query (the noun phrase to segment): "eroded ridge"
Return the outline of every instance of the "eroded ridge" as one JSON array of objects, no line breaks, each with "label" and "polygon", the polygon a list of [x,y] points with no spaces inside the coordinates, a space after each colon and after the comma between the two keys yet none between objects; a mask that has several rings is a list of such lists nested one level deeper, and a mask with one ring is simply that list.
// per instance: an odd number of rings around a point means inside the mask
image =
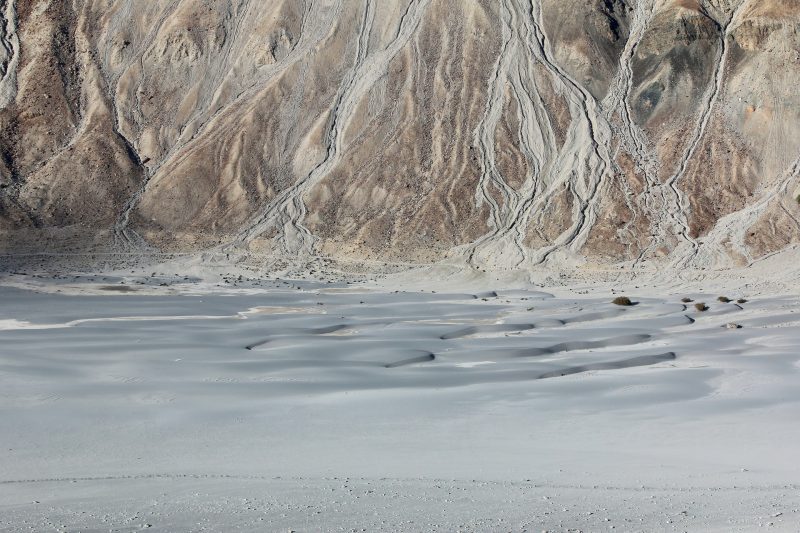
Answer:
[{"label": "eroded ridge", "polygon": [[670,216],[680,227],[679,235],[688,246],[684,246],[685,251],[678,253],[672,263],[676,268],[686,267],[696,255],[700,246],[696,239],[692,236],[688,221],[689,206],[687,197],[678,186],[679,180],[685,175],[689,162],[694,156],[706,134],[709,123],[713,117],[716,106],[725,81],[726,68],[729,58],[729,32],[734,25],[743,10],[749,2],[742,0],[728,18],[721,22],[714,19],[708,15],[717,27],[719,38],[718,54],[712,80],[703,103],[699,119],[674,172],[665,182],[672,194],[675,202],[674,207],[669,210]]},{"label": "eroded ridge", "polygon": [[307,211],[304,198],[307,192],[333,169],[342,154],[343,133],[352,119],[358,104],[364,96],[386,72],[390,62],[412,36],[423,16],[429,0],[411,0],[400,19],[395,37],[385,48],[377,51],[370,50],[369,42],[376,9],[373,0],[368,0],[365,6],[356,47],[354,65],[343,81],[330,110],[325,129],[325,154],[322,161],[307,174],[273,200],[261,215],[237,237],[235,244],[244,244],[263,234],[269,228],[275,229],[278,233],[277,241],[282,251],[294,255],[309,255],[313,253],[315,238],[302,223]]},{"label": "eroded ridge", "polygon": [[123,257],[176,252],[237,260],[263,260],[265,268],[330,259],[377,268],[396,268],[440,262],[459,269],[522,269],[543,264],[570,269],[584,263],[601,268],[634,265],[637,275],[671,264],[671,270],[744,266],[792,246],[800,237],[800,206],[794,201],[797,115],[796,80],[798,7],[787,2],[650,0],[593,2],[574,0],[503,0],[452,5],[442,0],[275,1],[266,7],[255,0],[202,5],[184,0],[145,3],[119,0],[104,8],[96,3],[24,3],[7,0],[0,4],[0,195],[4,249],[9,253],[110,253]]},{"label": "eroded ridge", "polygon": [[[335,18],[339,10],[310,2],[304,7],[298,35],[289,45],[288,49],[271,64],[263,66],[229,102],[225,101],[225,86],[236,73],[236,59],[247,52],[244,48],[243,22],[262,6],[249,0],[242,2],[234,12],[229,12],[225,21],[231,29],[224,29],[225,35],[219,57],[213,62],[211,75],[203,77],[200,82],[199,98],[190,115],[178,125],[178,137],[161,158],[143,160],[139,155],[141,138],[128,140],[124,131],[133,137],[134,128],[145,121],[140,98],[135,98],[133,108],[123,109],[117,101],[123,94],[121,85],[123,78],[128,77],[144,64],[146,56],[155,54],[156,37],[181,5],[180,0],[173,0],[162,10],[137,48],[131,52],[123,66],[115,70],[110,67],[111,59],[106,55],[103,60],[105,67],[112,72],[109,83],[109,96],[113,107],[115,128],[126,141],[134,157],[145,171],[145,178],[135,194],[128,199],[114,225],[115,244],[126,250],[149,249],[147,242],[131,227],[130,218],[152,185],[161,176],[160,171],[188,157],[202,138],[214,135],[213,129],[225,115],[240,113],[252,101],[271,88],[287,71],[305,58],[325,37],[335,23]],[[128,1],[116,12],[110,34],[124,24],[135,8],[135,3]],[[145,91],[146,78],[137,77],[136,95]]]},{"label": "eroded ridge", "polygon": [[[489,97],[483,117],[476,130],[475,143],[481,156],[482,175],[477,199],[490,205],[492,232],[466,248],[467,261],[474,265],[487,264],[494,267],[510,268],[543,263],[555,250],[580,251],[598,215],[598,194],[611,168],[609,151],[612,130],[592,95],[554,61],[551,45],[543,28],[541,3],[507,0],[502,3],[503,44],[490,83]],[[532,168],[519,188],[512,188],[494,162],[494,133],[506,98],[513,98],[519,112],[521,148]],[[557,194],[566,190],[573,200],[572,224],[549,244],[531,249],[525,242],[530,225],[542,226],[549,215],[545,208]],[[566,99],[571,119],[562,146],[557,142],[553,122],[543,96],[542,84],[552,84],[555,91]]]},{"label": "eroded ridge", "polygon": [[17,88],[17,69],[19,61],[20,49],[19,37],[17,31],[16,0],[4,0],[0,5],[0,110],[10,104],[16,96]]}]

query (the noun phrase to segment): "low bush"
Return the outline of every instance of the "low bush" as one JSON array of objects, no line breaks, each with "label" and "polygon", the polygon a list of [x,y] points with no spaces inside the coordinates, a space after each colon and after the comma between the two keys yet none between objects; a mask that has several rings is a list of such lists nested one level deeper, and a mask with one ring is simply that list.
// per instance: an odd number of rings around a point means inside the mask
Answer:
[{"label": "low bush", "polygon": [[709,309],[707,305],[706,307],[706,304],[702,302],[699,302],[694,304],[694,306],[696,310],[701,312],[705,311]]},{"label": "low bush", "polygon": [[719,296],[717,299],[718,301],[724,303],[728,303],[732,301],[728,298],[729,297],[724,296]]},{"label": "low bush", "polygon": [[615,298],[612,302],[613,304],[623,306],[629,306],[633,305],[633,303],[630,299],[630,298],[624,296],[620,296]]}]

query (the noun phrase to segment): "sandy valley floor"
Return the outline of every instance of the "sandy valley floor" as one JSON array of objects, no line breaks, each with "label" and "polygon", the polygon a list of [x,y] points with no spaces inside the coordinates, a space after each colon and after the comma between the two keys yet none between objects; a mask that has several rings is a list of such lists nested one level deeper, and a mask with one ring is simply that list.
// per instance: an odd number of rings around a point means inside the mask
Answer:
[{"label": "sandy valley floor", "polygon": [[[633,294],[634,307],[612,306],[610,291],[489,290],[480,292],[399,291],[321,283],[278,281],[211,294],[199,284],[137,285],[106,277],[36,292],[6,285],[0,292],[0,531],[264,530],[539,531],[543,530],[696,531],[797,530],[800,525],[800,368],[798,299],[760,296],[741,304],[716,302],[716,294]],[[710,306],[704,313],[679,300],[685,295]]]}]

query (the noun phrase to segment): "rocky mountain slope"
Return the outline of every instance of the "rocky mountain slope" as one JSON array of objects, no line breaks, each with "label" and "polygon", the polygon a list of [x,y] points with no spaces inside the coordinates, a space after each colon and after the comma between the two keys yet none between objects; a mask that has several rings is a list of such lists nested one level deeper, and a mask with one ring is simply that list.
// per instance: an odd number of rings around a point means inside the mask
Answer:
[{"label": "rocky mountain slope", "polygon": [[0,0],[0,246],[3,252],[199,250],[396,262],[462,261],[478,267],[512,268],[585,259],[592,263],[666,264],[694,268],[744,265],[800,240],[800,56],[800,2],[791,0],[215,0]]}]

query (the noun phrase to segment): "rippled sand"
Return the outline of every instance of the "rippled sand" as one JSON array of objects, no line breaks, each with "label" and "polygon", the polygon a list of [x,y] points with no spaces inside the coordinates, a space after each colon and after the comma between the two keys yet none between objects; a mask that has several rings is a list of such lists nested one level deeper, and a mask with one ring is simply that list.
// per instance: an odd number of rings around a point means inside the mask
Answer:
[{"label": "rippled sand", "polygon": [[711,309],[701,313],[677,296],[635,296],[633,307],[614,306],[607,295],[554,296],[547,292],[518,290],[456,293],[365,290],[305,283],[288,289],[276,282],[271,288],[234,294],[50,294],[0,287],[0,433],[5,451],[0,457],[0,526],[8,530],[64,526],[68,529],[249,529],[329,530],[332,526],[373,530],[607,529],[636,530],[751,529],[762,525],[791,530],[800,522],[799,471],[795,458],[800,435],[797,342],[800,337],[796,298],[757,298],[742,304],[703,298]]}]

